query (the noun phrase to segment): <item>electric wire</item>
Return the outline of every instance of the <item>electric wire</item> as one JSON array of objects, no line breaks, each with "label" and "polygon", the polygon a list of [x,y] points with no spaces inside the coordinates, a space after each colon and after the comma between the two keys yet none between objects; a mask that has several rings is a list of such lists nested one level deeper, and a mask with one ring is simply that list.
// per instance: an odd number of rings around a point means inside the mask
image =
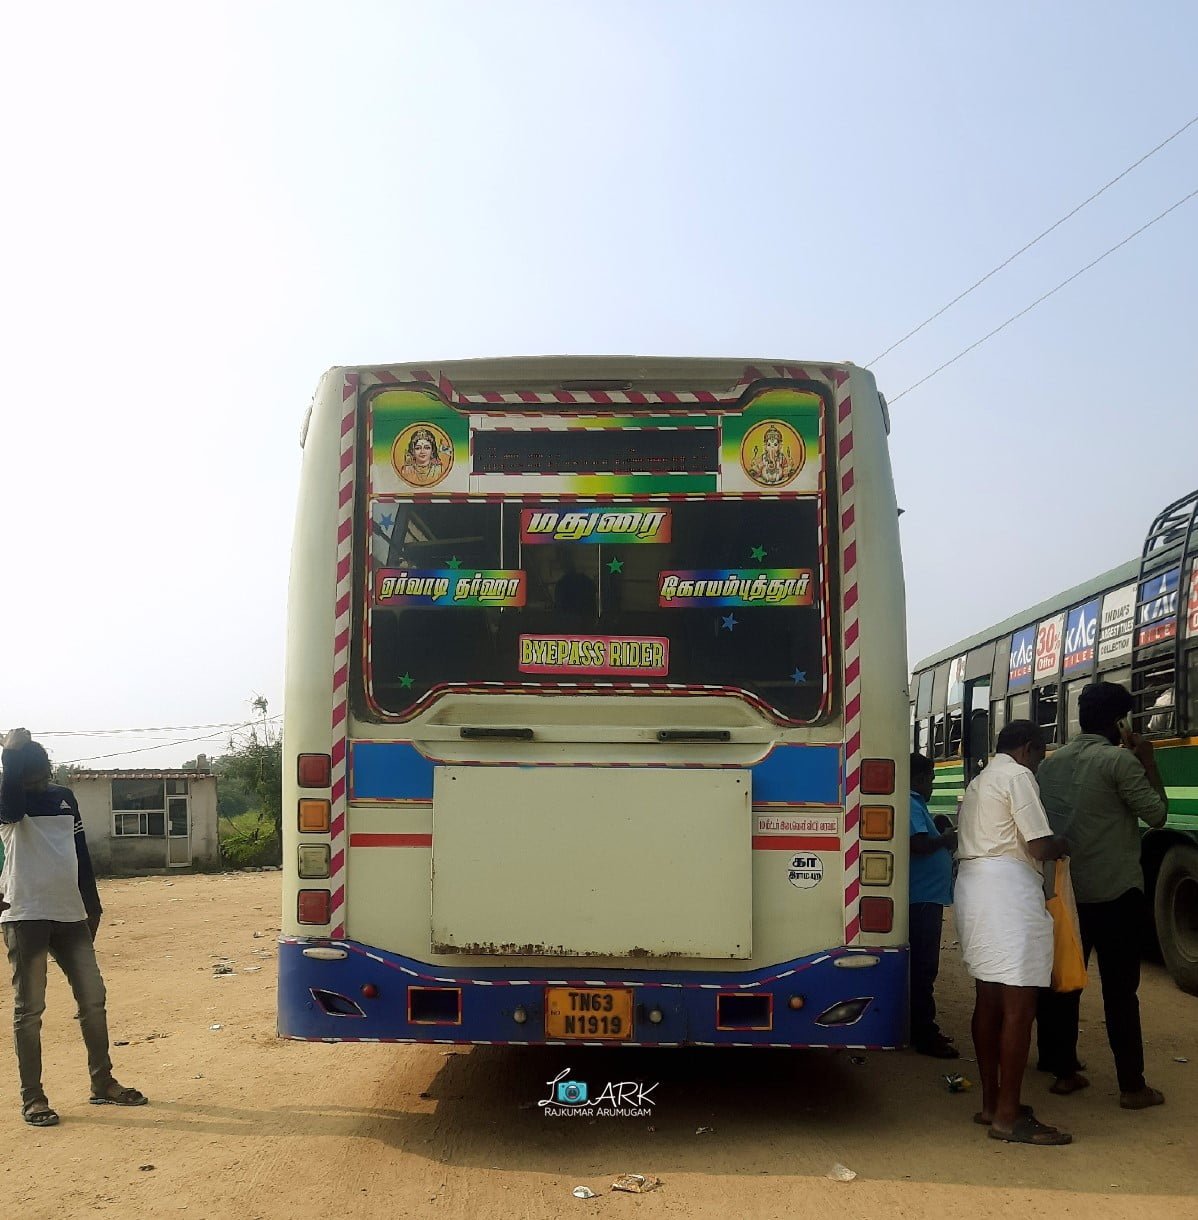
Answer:
[{"label": "electric wire", "polygon": [[984,343],[1122,247],[1198,194],[1198,188],[1196,188],[1074,273],[1040,296],[996,327],[896,395],[887,399],[891,405],[941,372]]},{"label": "electric wire", "polygon": [[[184,732],[202,729],[222,729],[239,727],[239,722],[215,722],[205,724],[103,729],[71,730],[39,730],[36,737],[86,737],[91,736],[102,737],[161,732],[167,733]],[[282,718],[281,713],[265,718],[269,721],[275,721]]]},{"label": "electric wire", "polygon": [[1042,240],[1155,154],[1198,122],[1197,114],[1185,124],[1134,162],[1063,216],[1000,263],[930,316],[867,363],[867,367],[872,366],[899,347],[974,291],[988,280]]},{"label": "electric wire", "polygon": [[236,731],[259,726],[263,723],[259,718],[239,724],[223,726],[215,732],[195,737],[168,742],[160,742],[133,749],[68,760],[60,765],[73,766],[86,762],[91,762],[132,755],[160,749],[167,749],[182,745],[203,741],[222,736],[226,730]]}]

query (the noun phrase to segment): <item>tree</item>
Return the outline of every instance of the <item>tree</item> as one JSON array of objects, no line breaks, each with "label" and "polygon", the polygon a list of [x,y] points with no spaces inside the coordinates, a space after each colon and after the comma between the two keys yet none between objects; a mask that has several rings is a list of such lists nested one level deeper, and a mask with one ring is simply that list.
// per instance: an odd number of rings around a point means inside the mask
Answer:
[{"label": "tree", "polygon": [[[218,805],[221,815],[230,820],[244,810],[257,810],[257,824],[238,835],[241,848],[261,847],[272,863],[278,863],[280,856],[282,808],[282,775],[281,736],[268,714],[268,700],[257,694],[249,703],[260,718],[260,723],[251,723],[230,737],[228,751],[213,761],[212,768],[218,779]],[[238,850],[237,855],[246,856],[246,852]]]}]

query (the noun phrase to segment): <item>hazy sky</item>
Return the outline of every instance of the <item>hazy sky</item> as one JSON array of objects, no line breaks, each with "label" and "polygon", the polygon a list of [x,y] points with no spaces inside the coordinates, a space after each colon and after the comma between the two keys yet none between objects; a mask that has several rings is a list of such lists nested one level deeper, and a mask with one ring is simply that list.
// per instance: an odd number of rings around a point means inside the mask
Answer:
[{"label": "hazy sky", "polygon": [[[214,724],[245,719],[256,692],[281,711],[285,591],[302,414],[321,371],[332,364],[544,352],[700,354],[870,361],[885,347],[1197,113],[1198,6],[1164,4],[618,3],[215,3],[7,5],[1,23],[5,188],[0,194],[0,346],[6,383],[0,489],[6,533],[0,722],[49,731]],[[1135,554],[1154,511],[1198,484],[1197,199],[895,406],[892,448],[900,496],[913,660]],[[1198,185],[1198,124],[875,369],[890,398]],[[60,762],[135,748],[151,738],[46,737]],[[214,738],[98,764],[173,763],[224,743]]]}]

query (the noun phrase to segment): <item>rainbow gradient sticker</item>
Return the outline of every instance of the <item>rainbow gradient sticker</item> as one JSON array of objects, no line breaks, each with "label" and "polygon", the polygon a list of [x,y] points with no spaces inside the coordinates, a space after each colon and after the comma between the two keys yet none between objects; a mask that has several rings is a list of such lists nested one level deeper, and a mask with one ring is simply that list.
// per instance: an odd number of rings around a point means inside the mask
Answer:
[{"label": "rainbow gradient sticker", "polygon": [[566,510],[551,508],[527,508],[520,511],[520,542],[526,545],[566,542],[588,543],[637,544],[669,543],[672,536],[672,509],[613,508],[609,506],[585,506]]},{"label": "rainbow gradient sticker", "polygon": [[768,569],[681,570],[659,572],[658,605],[666,608],[781,606],[810,606],[814,604],[814,577],[811,569],[774,568]]},{"label": "rainbow gradient sticker", "polygon": [[383,568],[375,573],[375,600],[378,605],[397,606],[477,607],[523,607],[526,601],[527,577],[523,570],[430,569],[426,570]]}]

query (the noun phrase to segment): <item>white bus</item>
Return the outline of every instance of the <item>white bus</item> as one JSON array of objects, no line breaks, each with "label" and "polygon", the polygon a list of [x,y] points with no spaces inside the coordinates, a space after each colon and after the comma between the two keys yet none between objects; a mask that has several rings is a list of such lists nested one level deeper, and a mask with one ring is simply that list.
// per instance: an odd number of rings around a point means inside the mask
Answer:
[{"label": "white bus", "polygon": [[903,586],[885,407],[869,373],[854,366],[700,359],[577,357],[491,360],[333,369],[322,379],[307,421],[290,585],[284,739],[284,892],[278,1010],[280,1034],[298,1039],[505,1044],[900,1046],[906,1033],[907,705]]}]

